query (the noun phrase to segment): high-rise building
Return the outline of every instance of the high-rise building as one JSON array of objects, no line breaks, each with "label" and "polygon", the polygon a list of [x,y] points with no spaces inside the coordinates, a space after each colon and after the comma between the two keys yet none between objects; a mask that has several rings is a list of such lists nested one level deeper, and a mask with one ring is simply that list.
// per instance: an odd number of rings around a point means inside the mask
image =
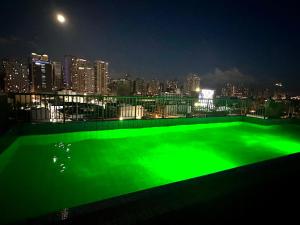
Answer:
[{"label": "high-rise building", "polygon": [[88,61],[88,60],[76,58],[74,68],[72,68],[71,78],[72,90],[76,92],[83,93],[94,93],[95,89],[95,78],[93,64]]},{"label": "high-rise building", "polygon": [[234,96],[235,88],[235,86],[234,85],[230,83],[226,83],[224,87],[222,88],[221,95],[226,97],[230,97]]},{"label": "high-rise building", "polygon": [[177,91],[178,87],[178,81],[176,80],[167,80],[166,83],[166,91],[170,93],[175,93]]},{"label": "high-rise building", "polygon": [[53,68],[53,90],[59,90],[63,88],[62,71],[62,67],[61,62],[55,61],[52,62]]},{"label": "high-rise building", "polygon": [[24,63],[17,60],[9,59],[5,59],[3,60],[2,61],[2,74],[3,78],[2,87],[4,89],[4,93],[5,92],[24,93],[29,92],[28,66]]},{"label": "high-rise building", "polygon": [[74,73],[76,57],[69,55],[65,55],[63,65],[63,82],[64,88],[69,89],[71,88],[71,78],[73,73]]},{"label": "high-rise building", "polygon": [[194,74],[189,74],[186,79],[185,86],[185,93],[188,95],[192,95],[196,93],[199,93],[200,89],[200,77],[198,75]]},{"label": "high-rise building", "polygon": [[221,96],[228,97],[234,97],[241,98],[245,98],[250,96],[250,92],[249,88],[248,88],[241,84],[239,85],[230,83],[226,83],[222,89],[221,90]]},{"label": "high-rise building", "polygon": [[29,62],[29,76],[30,86],[31,92],[51,92],[53,87],[53,78],[52,65],[49,60],[48,55],[39,55],[35,53],[32,53]]},{"label": "high-rise building", "polygon": [[284,99],[286,98],[286,94],[284,90],[283,84],[280,82],[278,82],[274,84],[274,92],[273,99]]},{"label": "high-rise building", "polygon": [[95,93],[95,74],[94,65],[89,61],[85,59],[78,58],[74,56],[66,55],[64,59],[63,76],[64,85],[66,89],[70,89],[74,91],[74,92],[83,93]]},{"label": "high-rise building", "polygon": [[133,94],[134,92],[134,84],[133,80],[131,80],[129,75],[127,74],[125,74],[124,78],[116,79],[112,79],[108,85],[110,90],[109,95],[124,96],[129,96]]},{"label": "high-rise building", "polygon": [[94,64],[95,80],[95,93],[102,95],[107,95],[107,91],[108,75],[108,62],[103,61],[99,60],[96,60]]},{"label": "high-rise building", "polygon": [[160,82],[157,80],[151,80],[150,82],[149,80],[148,87],[148,95],[152,95],[151,96],[155,95],[159,95],[160,93]]},{"label": "high-rise building", "polygon": [[140,78],[136,78],[133,83],[133,91],[135,95],[145,95],[146,93],[146,87],[145,80]]}]

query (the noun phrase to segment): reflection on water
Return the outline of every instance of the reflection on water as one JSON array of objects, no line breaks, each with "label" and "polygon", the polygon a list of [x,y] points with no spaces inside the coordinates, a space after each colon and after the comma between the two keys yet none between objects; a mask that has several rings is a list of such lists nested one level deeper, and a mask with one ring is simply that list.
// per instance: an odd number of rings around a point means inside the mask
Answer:
[{"label": "reflection on water", "polygon": [[60,220],[64,220],[68,219],[69,215],[69,208],[64,208],[64,209],[60,211]]},{"label": "reflection on water", "polygon": [[60,143],[55,143],[53,149],[52,163],[53,163],[57,171],[61,172],[59,173],[64,173],[68,167],[71,159],[71,147],[72,147],[71,143],[58,142]]}]

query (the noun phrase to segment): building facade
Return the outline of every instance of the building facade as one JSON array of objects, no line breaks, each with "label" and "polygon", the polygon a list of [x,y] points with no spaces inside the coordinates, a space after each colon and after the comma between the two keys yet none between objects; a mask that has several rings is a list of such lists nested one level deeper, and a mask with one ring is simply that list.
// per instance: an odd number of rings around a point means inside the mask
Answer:
[{"label": "building facade", "polygon": [[147,94],[151,96],[158,95],[160,94],[160,82],[157,80],[153,80],[155,79],[151,80],[150,80],[148,84],[147,92],[148,92]]},{"label": "building facade", "polygon": [[11,92],[16,93],[25,93],[29,92],[29,76],[28,65],[25,63],[21,62],[17,60],[9,59],[5,59],[3,60],[2,61],[2,86],[3,90],[7,93]]},{"label": "building facade", "polygon": [[145,80],[140,78],[136,78],[133,82],[133,91],[134,95],[146,95],[146,91],[147,89]]},{"label": "building facade", "polygon": [[64,56],[63,75],[63,82],[65,89],[68,89],[73,91],[77,93],[84,93],[91,94],[95,93],[95,79],[94,68],[93,64],[89,61],[88,60],[69,55]]},{"label": "building facade", "polygon": [[53,90],[61,90],[63,87],[62,70],[62,66],[61,62],[57,61],[53,61],[52,63],[53,67]]},{"label": "building facade", "polygon": [[71,77],[74,72],[76,57],[70,55],[66,55],[64,56],[63,67],[63,84],[64,88],[69,89],[71,89]]},{"label": "building facade", "polygon": [[198,75],[194,74],[189,74],[186,79],[185,86],[185,94],[188,95],[192,95],[196,93],[199,93],[200,91],[200,77]]},{"label": "building facade", "polygon": [[29,75],[30,87],[30,91],[34,93],[39,92],[51,92],[53,88],[53,70],[52,65],[49,60],[48,55],[44,54],[45,55],[41,55],[34,53],[32,53],[29,60]]},{"label": "building facade", "polygon": [[71,89],[76,92],[81,93],[90,93],[88,94],[94,93],[95,89],[95,78],[93,64],[88,61],[88,60],[77,58],[75,61],[71,70]]},{"label": "building facade", "polygon": [[99,60],[96,60],[94,64],[95,80],[95,93],[98,94],[103,95],[107,95],[108,73],[108,62],[103,61]]}]

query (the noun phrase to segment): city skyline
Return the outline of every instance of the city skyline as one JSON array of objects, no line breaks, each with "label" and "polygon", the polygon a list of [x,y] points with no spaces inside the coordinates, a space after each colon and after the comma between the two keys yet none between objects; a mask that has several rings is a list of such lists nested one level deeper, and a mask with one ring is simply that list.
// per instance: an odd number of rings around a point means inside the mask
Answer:
[{"label": "city skyline", "polygon": [[[285,99],[293,97],[282,82],[273,83],[271,86],[257,86],[252,79],[243,75],[235,68],[231,70],[227,71],[216,70],[214,76],[210,75],[212,78],[210,86],[207,77],[194,73],[186,74],[183,79],[145,79],[125,73],[120,77],[111,77],[109,73],[109,63],[99,59],[93,61],[70,55],[65,55],[62,61],[53,60],[46,54],[31,53],[27,61],[6,58],[1,61],[0,82],[0,92],[25,93],[53,93],[92,94],[114,96],[156,96],[160,95],[185,96],[190,96],[197,97],[203,90],[207,89],[214,90],[216,97],[222,97],[280,99]],[[225,79],[229,76],[231,80]]]}]

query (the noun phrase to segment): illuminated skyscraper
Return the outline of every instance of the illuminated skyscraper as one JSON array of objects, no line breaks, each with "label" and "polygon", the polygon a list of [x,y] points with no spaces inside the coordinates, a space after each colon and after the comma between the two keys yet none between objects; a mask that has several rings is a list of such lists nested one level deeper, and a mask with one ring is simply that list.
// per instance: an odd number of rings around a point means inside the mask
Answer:
[{"label": "illuminated skyscraper", "polygon": [[95,79],[95,92],[96,94],[105,95],[107,94],[108,73],[108,63],[104,61],[98,60],[96,60],[94,65]]},{"label": "illuminated skyscraper", "polygon": [[3,86],[5,92],[24,93],[29,92],[28,68],[29,67],[25,64],[19,61],[10,59],[4,59],[2,62],[3,84],[4,88]]},{"label": "illuminated skyscraper", "polygon": [[78,57],[75,61],[74,68],[72,68],[71,78],[72,90],[76,92],[83,93],[94,93],[95,89],[95,78],[93,65],[88,61],[84,59],[80,59]]},{"label": "illuminated skyscraper", "polygon": [[31,92],[51,92],[53,87],[53,77],[52,66],[50,62],[49,63],[48,55],[39,55],[35,53],[32,53],[29,62],[29,76],[30,86]]},{"label": "illuminated skyscraper", "polygon": [[63,85],[62,76],[62,67],[61,62],[55,61],[52,62],[53,68],[53,90],[58,90],[62,89]]},{"label": "illuminated skyscraper", "polygon": [[71,77],[74,72],[76,57],[69,55],[65,55],[63,65],[63,82],[64,86],[66,89],[70,89],[71,87]]},{"label": "illuminated skyscraper", "polygon": [[145,95],[146,93],[146,84],[144,79],[136,78],[133,83],[133,93],[136,95]]},{"label": "illuminated skyscraper", "polygon": [[78,58],[74,56],[67,55],[64,59],[63,78],[65,88],[73,90],[74,92],[81,93],[91,93],[89,94],[95,93],[95,79],[94,66],[92,63],[85,59]]},{"label": "illuminated skyscraper", "polygon": [[274,84],[274,92],[273,99],[284,99],[286,98],[286,94],[284,90],[283,84],[280,82],[278,82]]},{"label": "illuminated skyscraper", "polygon": [[176,80],[167,80],[166,83],[166,91],[170,93],[175,93],[177,91],[178,87],[178,81]]},{"label": "illuminated skyscraper", "polygon": [[196,93],[199,93],[200,89],[200,77],[198,75],[194,74],[189,74],[186,79],[185,86],[185,93],[188,95],[192,95]]},{"label": "illuminated skyscraper", "polygon": [[152,95],[151,96],[155,95],[159,95],[160,93],[160,82],[157,80],[151,80],[150,82],[149,80],[148,87],[148,95]]},{"label": "illuminated skyscraper", "polygon": [[111,95],[124,96],[128,96],[132,95],[133,91],[133,81],[129,79],[129,77],[125,75],[125,78],[115,79],[110,81],[109,87],[111,92],[110,93]]}]

